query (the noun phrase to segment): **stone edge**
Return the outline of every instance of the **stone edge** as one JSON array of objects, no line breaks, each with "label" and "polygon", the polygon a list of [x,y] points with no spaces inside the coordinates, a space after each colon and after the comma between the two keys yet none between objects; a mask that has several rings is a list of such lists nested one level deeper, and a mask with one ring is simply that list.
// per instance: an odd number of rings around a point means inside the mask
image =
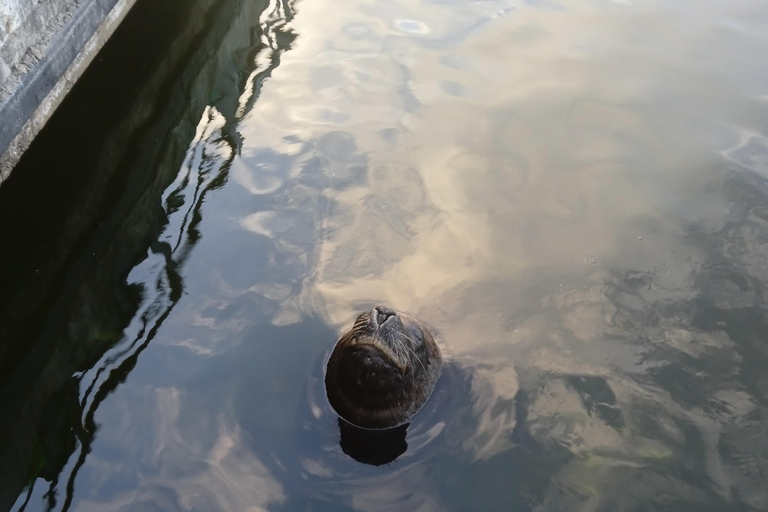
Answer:
[{"label": "stone edge", "polygon": [[[37,91],[30,85],[38,79],[44,82],[43,74],[51,71],[45,67],[55,55],[49,55],[56,52],[55,48],[25,76],[20,89],[0,105],[0,110],[7,121],[14,115],[16,124],[19,118],[24,116],[23,107],[19,98],[24,92],[41,98],[31,114],[0,154],[0,184],[9,177],[15,165],[62,101],[74,84],[117,28],[137,0],[117,0],[69,64],[48,91],[43,90]],[[51,46],[64,43],[60,41],[78,27],[66,26],[54,39]],[[103,3],[96,0],[80,7],[84,9],[103,7]],[[74,16],[70,24],[83,23],[85,16]],[[25,86],[31,88],[26,91],[21,91]],[[44,83],[37,88],[44,89]]]}]

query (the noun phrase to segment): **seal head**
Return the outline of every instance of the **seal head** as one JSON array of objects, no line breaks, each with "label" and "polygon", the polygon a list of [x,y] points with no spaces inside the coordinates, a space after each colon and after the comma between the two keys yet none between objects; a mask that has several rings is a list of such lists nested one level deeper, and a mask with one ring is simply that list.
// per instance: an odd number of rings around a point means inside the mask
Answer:
[{"label": "seal head", "polygon": [[413,317],[383,306],[379,306],[359,316],[352,327],[340,337],[328,361],[325,379],[326,391],[330,404],[343,419],[355,426],[370,429],[384,429],[398,426],[409,420],[426,402],[433,390],[442,370],[442,357],[438,347],[428,330]]}]

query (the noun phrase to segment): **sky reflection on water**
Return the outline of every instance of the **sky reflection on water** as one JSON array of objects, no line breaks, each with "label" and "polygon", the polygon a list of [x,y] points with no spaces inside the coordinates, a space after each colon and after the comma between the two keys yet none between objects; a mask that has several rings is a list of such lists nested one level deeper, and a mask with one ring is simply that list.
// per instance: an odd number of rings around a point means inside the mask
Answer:
[{"label": "sky reflection on water", "polygon": [[[142,303],[120,342],[80,377],[80,398],[94,442],[74,454],[62,472],[57,510],[71,498],[72,510],[641,510],[765,510],[768,506],[768,395],[765,286],[768,281],[768,75],[765,70],[768,12],[760,2],[654,2],[358,1],[340,6],[320,0],[270,4],[260,18],[262,47],[235,96],[236,108],[207,105],[175,182],[153,206],[162,203],[166,218],[161,233],[126,279],[141,290]],[[322,363],[340,331],[362,310],[380,302],[410,312],[432,326],[452,362],[429,406],[409,425],[406,452],[389,466],[365,466],[343,454],[336,418],[322,394]],[[32,488],[26,510],[44,509],[45,482]],[[131,366],[101,396],[88,391],[101,389],[128,358]]]}]

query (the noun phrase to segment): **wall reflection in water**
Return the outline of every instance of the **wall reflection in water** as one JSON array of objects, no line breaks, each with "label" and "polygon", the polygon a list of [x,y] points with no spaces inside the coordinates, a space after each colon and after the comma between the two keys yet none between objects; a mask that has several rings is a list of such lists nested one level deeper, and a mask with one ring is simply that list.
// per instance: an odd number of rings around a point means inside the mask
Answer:
[{"label": "wall reflection in water", "polygon": [[[223,44],[241,62],[254,52],[254,34],[232,28],[251,22],[237,21],[237,15],[253,20],[266,5],[255,3],[245,8],[235,1],[198,1],[181,6],[168,2],[139,2],[103,53],[105,60],[92,66],[3,188],[3,204],[17,221],[2,225],[4,269],[16,268],[4,274],[0,313],[3,343],[0,349],[3,420],[0,435],[0,509],[38,507],[69,509],[77,473],[87,457],[98,426],[94,416],[101,402],[126,378],[183,293],[183,279],[177,270],[200,235],[196,229],[205,195],[223,184],[236,142],[225,134],[221,113],[206,104],[216,85],[228,91],[215,105],[234,116],[238,98],[229,92],[239,86],[239,73],[226,77],[220,72],[229,57],[211,59],[209,52]],[[175,184],[171,183],[186,150],[187,156]],[[143,33],[141,42],[128,44],[138,29]],[[196,118],[204,110],[197,135],[193,134]],[[153,237],[148,257],[142,256]],[[123,118],[117,117],[125,110],[134,110]],[[40,199],[30,203],[32,193]]]},{"label": "wall reflection in water", "polygon": [[[5,380],[2,408],[20,419],[3,427],[15,443],[1,452],[4,476],[22,459],[25,478],[4,479],[3,499],[17,508],[97,510],[760,510],[768,507],[765,354],[768,202],[765,77],[755,48],[765,49],[764,9],[751,1],[700,4],[564,2],[354,2],[341,8],[321,0],[260,5],[232,1],[210,4],[186,66],[172,72],[182,112],[149,128],[141,142],[157,149],[132,162],[107,217],[110,231],[89,231],[74,264],[61,263],[62,298],[47,305],[36,339],[54,340],[36,355],[18,354]],[[379,303],[391,304],[428,322],[450,361],[427,407],[404,429],[371,438],[339,422],[322,393],[323,363],[339,332],[361,311]],[[25,381],[25,363],[37,368]]]}]

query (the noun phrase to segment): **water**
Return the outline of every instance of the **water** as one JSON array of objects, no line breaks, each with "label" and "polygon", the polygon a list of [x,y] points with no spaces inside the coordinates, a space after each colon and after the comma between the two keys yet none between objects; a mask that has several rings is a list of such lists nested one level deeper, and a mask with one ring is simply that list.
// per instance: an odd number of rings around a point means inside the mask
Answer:
[{"label": "water", "polygon": [[[758,1],[448,1],[256,2],[198,0],[184,13],[155,12],[137,24],[149,34],[143,44],[126,35],[108,50],[126,55],[94,69],[22,162],[30,180],[4,183],[2,200],[23,211],[0,229],[4,255],[2,380],[1,507],[16,510],[516,510],[768,510],[768,297],[768,29],[768,9]],[[380,303],[409,312],[430,325],[451,360],[432,399],[406,429],[385,442],[399,458],[386,464],[365,450],[370,440],[344,437],[322,391],[322,365],[338,335],[360,311]],[[146,56],[126,73],[137,46],[146,45]],[[151,42],[152,26],[171,36]],[[89,107],[104,93],[106,108]]]}]

